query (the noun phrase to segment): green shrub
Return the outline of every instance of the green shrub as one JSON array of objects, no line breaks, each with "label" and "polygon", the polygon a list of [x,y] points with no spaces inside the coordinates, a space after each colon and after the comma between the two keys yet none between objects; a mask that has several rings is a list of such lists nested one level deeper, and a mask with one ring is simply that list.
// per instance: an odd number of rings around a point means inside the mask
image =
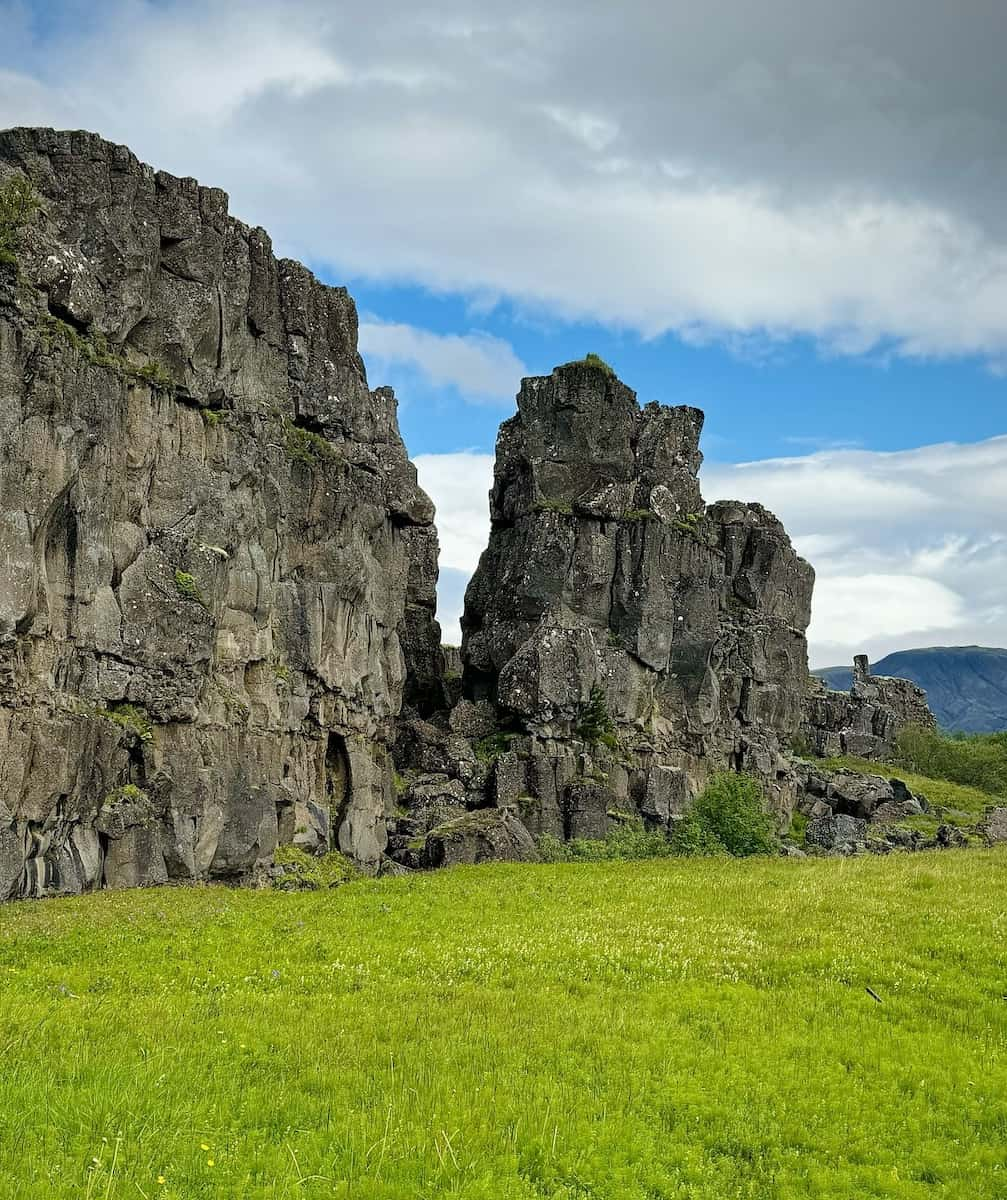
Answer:
[{"label": "green shrub", "polygon": [[710,828],[694,808],[677,822],[670,838],[670,844],[674,855],[689,857],[703,857],[726,856],[728,851],[715,832]]},{"label": "green shrub", "polygon": [[21,230],[39,207],[39,201],[30,182],[23,175],[16,175],[0,188],[0,263],[15,263],[17,250],[19,246]]},{"label": "green shrub", "polygon": [[535,502],[533,506],[533,512],[538,513],[556,513],[562,515],[572,515],[573,509],[571,502],[550,499],[546,497]]},{"label": "green shrub", "polygon": [[773,852],[777,844],[773,820],[765,810],[762,789],[757,780],[746,774],[724,772],[713,776],[694,804],[690,814],[719,840],[730,854],[739,857]]},{"label": "green shrub", "polygon": [[195,601],[204,607],[208,607],[195,578],[192,574],[176,569],[174,576],[174,581],[177,592],[183,599]]},{"label": "green shrub", "polygon": [[592,685],[588,700],[581,707],[576,731],[578,736],[591,745],[601,744],[616,750],[618,743],[614,726],[607,709],[604,693],[598,685]]},{"label": "green shrub", "polygon": [[118,788],[104,797],[102,804],[108,807],[114,807],[119,804],[125,802],[137,803],[147,801],[148,797],[147,793],[134,784],[130,783]]},{"label": "green shrub", "polygon": [[806,836],[806,832],[808,821],[808,817],[804,814],[795,810],[792,816],[789,833],[789,837],[792,842],[798,845],[804,845]]},{"label": "green shrub", "polygon": [[550,835],[542,835],[536,840],[540,855],[545,862],[587,862],[640,860],[670,856],[674,851],[669,839],[660,831],[648,831],[640,820],[621,821],[612,827],[604,839],[572,839],[566,843]]},{"label": "green shrub", "polygon": [[173,381],[169,373],[159,362],[148,362],[142,366],[133,368],[131,373],[138,379],[155,387],[167,390],[173,388]]},{"label": "green shrub", "polygon": [[119,704],[114,707],[99,711],[98,715],[131,732],[142,742],[149,742],[153,740],[153,727],[147,714],[142,708],[129,704]]},{"label": "green shrub", "polygon": [[594,368],[599,370],[609,377],[614,377],[615,373],[612,367],[598,355],[592,352],[585,355],[583,359],[574,361],[565,365],[570,366],[585,366]]},{"label": "green shrub", "polygon": [[340,461],[340,456],[335,446],[319,433],[284,420],[284,430],[287,456],[290,460],[304,463],[310,466],[315,466],[324,461]]},{"label": "green shrub", "polygon": [[679,531],[697,538],[702,528],[703,513],[689,512],[683,514],[673,522],[673,526]]},{"label": "green shrub", "polygon": [[320,855],[311,855],[293,845],[279,846],[274,855],[275,864],[284,868],[283,874],[274,885],[282,890],[322,890],[336,887],[360,877],[360,872],[348,858],[336,851]]},{"label": "green shrub", "polygon": [[704,857],[732,855],[738,857],[773,853],[778,845],[772,818],[764,811],[762,789],[755,779],[744,774],[724,773],[714,776],[686,814],[676,822],[670,837],[659,831],[650,831],[636,818],[621,821],[611,829],[605,839],[572,839],[567,843],[545,834],[537,840],[540,854],[546,862],[593,862],[609,860],[629,860],[671,856]]},{"label": "green shrub", "polygon": [[897,741],[896,762],[907,769],[921,775],[974,788],[996,796],[1007,796],[1007,732],[970,735],[949,735],[918,727],[908,727],[899,734]]}]

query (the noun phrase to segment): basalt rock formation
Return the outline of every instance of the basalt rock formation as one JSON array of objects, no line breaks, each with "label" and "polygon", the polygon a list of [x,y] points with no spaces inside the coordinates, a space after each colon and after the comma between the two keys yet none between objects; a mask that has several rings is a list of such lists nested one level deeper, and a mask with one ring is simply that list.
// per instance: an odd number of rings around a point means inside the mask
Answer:
[{"label": "basalt rock formation", "polygon": [[[515,807],[532,832],[562,837],[604,837],[612,821],[635,816],[669,830],[710,773],[718,769],[750,770],[762,778],[781,813],[790,811],[796,794],[789,747],[800,726],[807,675],[806,637],[814,572],[794,551],[779,521],[759,505],[732,502],[705,505],[697,479],[702,412],[690,407],[639,406],[635,394],[602,366],[576,362],[522,383],[516,415],[499,430],[489,544],[467,591],[463,621],[463,701],[452,713],[450,726],[486,751],[465,780],[466,803]],[[424,765],[445,780],[460,774],[462,759],[441,742],[442,759],[428,754]],[[408,822],[402,835],[423,833]],[[426,746],[439,744],[428,728]]]},{"label": "basalt rock formation", "polygon": [[370,390],[357,348],[356,308],[344,289],[323,287],[302,265],[274,258],[268,236],[229,217],[225,193],[147,168],[128,151],[88,134],[19,129],[0,133],[0,187],[27,178],[39,208],[21,232],[17,262],[0,270],[0,899],[206,877],[247,880],[270,861],[278,841],[312,850],[336,846],[371,868],[381,859],[394,796],[390,746],[405,689],[417,703],[432,704],[441,685],[439,636],[433,614],[437,551],[432,510],[399,437],[392,391]]},{"label": "basalt rock formation", "polygon": [[355,306],[344,289],[324,287],[299,263],[274,258],[267,234],[230,218],[224,193],[164,174],[91,134],[19,129],[0,133],[0,186],[31,197],[22,225],[0,237],[0,899],[185,880],[267,878],[277,845],[343,852],[371,871],[391,861],[410,868],[538,856],[535,836],[604,838],[614,822],[637,820],[669,832],[714,770],[753,772],[782,820],[818,786],[790,753],[801,730],[823,753],[880,751],[900,721],[925,719],[923,697],[889,682],[859,677],[851,696],[808,694],[806,639],[814,577],[775,517],[757,504],[703,502],[697,478],[702,414],[694,408],[645,405],[600,362],[573,363],[522,383],[517,414],[499,430],[490,541],[466,595],[462,652],[441,647],[436,617],[437,541],[432,509],[399,437],[393,392],[369,388],[358,350]]},{"label": "basalt rock formation", "polygon": [[814,754],[820,757],[850,755],[866,759],[882,759],[890,757],[895,750],[899,731],[911,725],[931,729],[936,728],[936,720],[928,705],[925,691],[910,680],[871,675],[867,655],[859,655],[854,661],[852,687],[848,693],[828,690],[823,682],[812,676],[809,682],[802,730],[804,739]]},{"label": "basalt rock formation", "polygon": [[[1007,649],[974,646],[934,647],[896,651],[871,665],[871,674],[910,680],[925,690],[928,704],[941,728],[950,732],[981,733],[1007,730]],[[835,691],[850,691],[854,674],[849,667],[820,668],[813,673]]]}]

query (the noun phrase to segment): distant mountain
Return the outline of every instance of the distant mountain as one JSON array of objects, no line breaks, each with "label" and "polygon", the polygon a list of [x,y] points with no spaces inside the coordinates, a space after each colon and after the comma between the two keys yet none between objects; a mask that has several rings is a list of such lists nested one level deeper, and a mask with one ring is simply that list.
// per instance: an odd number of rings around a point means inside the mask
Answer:
[{"label": "distant mountain", "polygon": [[[926,690],[930,706],[942,728],[952,731],[973,732],[993,732],[1007,729],[1007,649],[966,646],[906,650],[891,654],[871,666],[874,674],[912,680]],[[813,672],[835,690],[848,691],[852,683],[852,667],[819,668]]]}]

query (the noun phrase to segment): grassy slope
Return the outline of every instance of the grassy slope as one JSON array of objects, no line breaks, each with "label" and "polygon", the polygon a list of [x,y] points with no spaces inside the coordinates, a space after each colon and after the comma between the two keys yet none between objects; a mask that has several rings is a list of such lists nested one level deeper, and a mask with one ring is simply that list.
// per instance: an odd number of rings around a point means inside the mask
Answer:
[{"label": "grassy slope", "polygon": [[461,869],[301,895],[182,888],[0,907],[0,1195],[6,1197],[260,1197],[668,1198],[957,1197],[979,1200],[1007,1195],[1007,852],[975,851],[852,860],[690,860]]},{"label": "grassy slope", "polygon": [[900,825],[933,835],[940,824],[945,823],[959,827],[970,836],[975,834],[975,827],[982,822],[987,807],[1004,803],[1003,799],[974,788],[917,774],[889,764],[849,757],[841,757],[821,761],[820,765],[826,769],[848,769],[864,774],[901,779],[915,794],[925,796],[932,808],[932,813],[898,822]]}]

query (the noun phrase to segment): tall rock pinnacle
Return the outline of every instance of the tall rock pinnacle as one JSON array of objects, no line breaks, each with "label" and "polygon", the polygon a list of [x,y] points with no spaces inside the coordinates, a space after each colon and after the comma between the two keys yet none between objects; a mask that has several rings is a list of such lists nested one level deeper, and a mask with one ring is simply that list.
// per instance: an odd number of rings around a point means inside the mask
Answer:
[{"label": "tall rock pinnacle", "polygon": [[470,700],[491,700],[502,717],[533,737],[531,774],[521,787],[536,797],[538,776],[555,776],[590,705],[605,709],[619,745],[615,773],[642,813],[664,819],[674,816],[711,770],[723,767],[754,770],[771,784],[786,775],[785,753],[799,726],[807,676],[806,634],[814,572],[794,551],[779,521],[759,505],[726,502],[705,506],[699,488],[701,413],[690,407],[639,406],[634,393],[604,368],[584,361],[523,382],[516,413],[500,430],[491,507],[491,539],[467,592],[463,622],[464,689]]}]

